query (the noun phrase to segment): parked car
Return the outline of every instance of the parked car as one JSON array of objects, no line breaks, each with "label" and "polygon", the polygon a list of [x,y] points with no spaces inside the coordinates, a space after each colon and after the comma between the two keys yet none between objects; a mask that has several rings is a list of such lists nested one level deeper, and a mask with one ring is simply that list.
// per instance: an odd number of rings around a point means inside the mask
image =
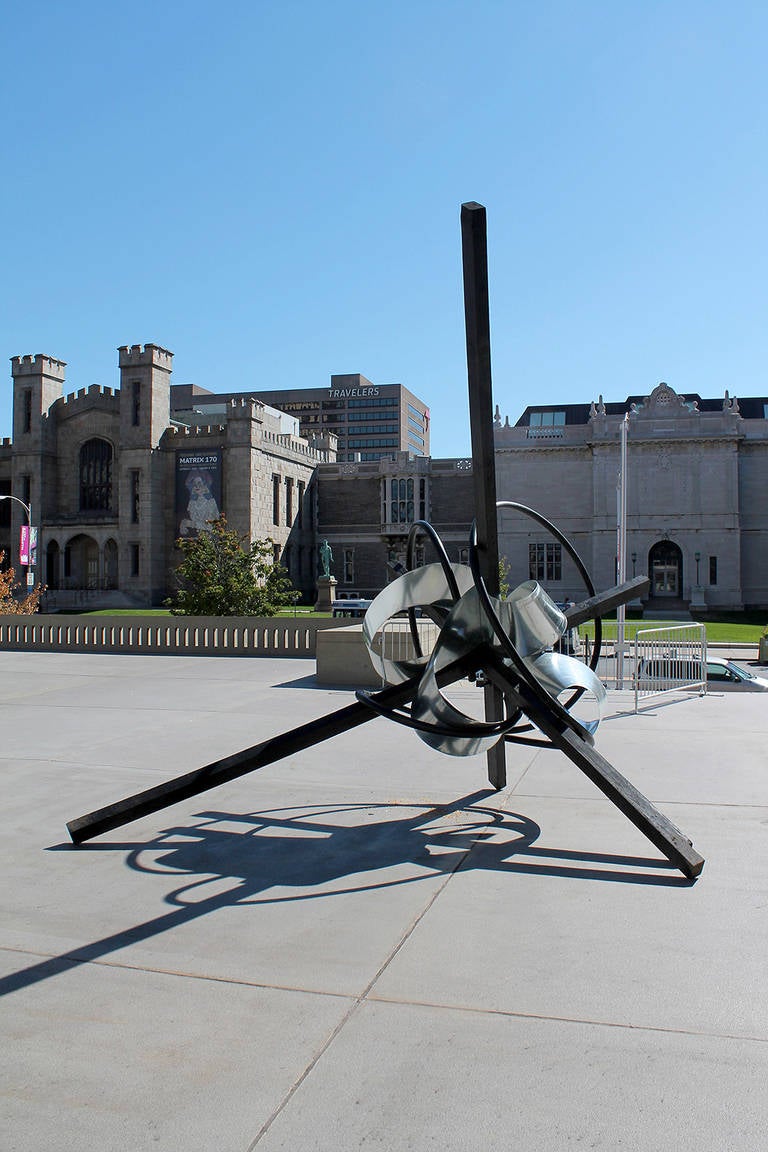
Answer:
[{"label": "parked car", "polygon": [[332,614],[333,618],[342,618],[346,617],[355,618],[363,618],[372,601],[368,599],[358,599],[347,598],[332,601]]},{"label": "parked car", "polygon": [[768,691],[768,679],[756,675],[749,669],[730,660],[709,657],[707,661],[707,684],[722,690]]},{"label": "parked car", "polygon": [[[682,685],[688,683],[700,683],[702,679],[702,663],[698,660],[679,656],[674,653],[642,660],[638,664],[638,679],[641,687],[663,683],[673,687],[677,681]],[[768,691],[768,679],[757,676],[750,670],[732,661],[717,657],[708,657],[706,664],[706,677],[707,685],[720,690]]]}]

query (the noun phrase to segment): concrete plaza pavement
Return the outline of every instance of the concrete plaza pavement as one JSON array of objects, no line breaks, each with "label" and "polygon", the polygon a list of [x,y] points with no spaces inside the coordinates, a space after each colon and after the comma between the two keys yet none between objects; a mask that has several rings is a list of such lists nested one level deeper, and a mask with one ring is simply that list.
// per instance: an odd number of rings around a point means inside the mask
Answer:
[{"label": "concrete plaza pavement", "polygon": [[[629,695],[613,693],[596,741],[600,751],[689,836],[708,862],[695,884],[684,879],[560,753],[519,747],[508,751],[508,787],[497,794],[487,787],[484,758],[454,759],[431,751],[410,731],[380,718],[317,747],[75,848],[68,841],[66,821],[349,703],[351,692],[317,687],[309,660],[0,653],[3,914],[0,930],[0,1146],[8,1152],[138,1152],[158,1148],[196,1152],[437,1148],[451,1152],[520,1148],[755,1152],[765,1147],[768,1124],[768,699],[758,694],[684,695],[631,715]],[[481,695],[468,684],[456,692],[469,710]]]}]

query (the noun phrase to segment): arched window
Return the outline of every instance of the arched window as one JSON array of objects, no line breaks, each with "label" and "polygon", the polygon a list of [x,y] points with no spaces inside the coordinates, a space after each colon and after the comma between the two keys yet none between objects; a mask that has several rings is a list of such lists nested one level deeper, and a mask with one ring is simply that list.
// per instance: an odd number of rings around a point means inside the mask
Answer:
[{"label": "arched window", "polygon": [[108,511],[112,509],[112,474],[113,452],[112,447],[105,439],[93,438],[83,444],[80,451],[80,511]]},{"label": "arched window", "polygon": [[384,499],[383,518],[385,522],[407,525],[412,523],[417,519],[427,519],[427,477],[410,477],[393,477],[384,481]]}]

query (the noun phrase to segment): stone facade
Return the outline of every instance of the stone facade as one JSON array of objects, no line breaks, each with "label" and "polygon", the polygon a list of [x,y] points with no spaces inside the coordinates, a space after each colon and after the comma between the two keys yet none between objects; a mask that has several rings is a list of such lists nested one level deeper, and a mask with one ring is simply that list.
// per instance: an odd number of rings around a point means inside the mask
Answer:
[{"label": "stone facade", "polygon": [[[473,516],[472,474],[471,461],[464,459],[438,460],[402,452],[375,462],[345,462],[319,465],[317,472],[318,513],[318,538],[328,540],[333,552],[333,574],[337,581],[336,596],[371,598],[387,584],[405,561],[407,536],[413,519],[427,519],[438,532],[452,561],[466,560],[469,531]],[[429,563],[436,558],[427,540],[422,538],[420,559]]]},{"label": "stone facade", "polygon": [[[208,396],[210,424],[185,417],[171,383],[172,353],[149,343],[119,349],[119,389],[95,386],[64,396],[65,362],[46,356],[13,358],[13,437],[0,443],[0,494],[13,494],[31,505],[40,533],[36,574],[51,588],[51,607],[74,607],[86,594],[106,606],[159,604],[170,591],[186,498],[181,469],[190,461],[209,460],[220,504],[231,525],[254,540],[269,537],[306,603],[315,600],[319,540],[331,543],[337,596],[372,598],[403,564],[410,523],[425,518],[439,531],[451,560],[465,561],[474,506],[470,459],[439,460],[397,449],[376,460],[339,460],[332,433],[306,439],[297,434],[297,422],[243,393],[182,395],[187,407]],[[768,397],[711,400],[679,395],[662,383],[650,394],[612,403],[530,406],[514,426],[497,414],[495,424],[497,498],[526,504],[547,516],[571,539],[600,589],[615,583],[617,564],[617,489],[622,421],[628,420],[626,576],[647,573],[653,578],[649,610],[768,608]],[[558,602],[582,597],[582,582],[568,557],[537,523],[510,510],[500,510],[499,547],[512,586],[535,576]],[[0,546],[14,558],[24,510],[16,502],[0,501]],[[417,560],[429,562],[435,553],[424,538]]]},{"label": "stone facade", "polygon": [[[651,609],[692,604],[714,610],[768,607],[768,398],[704,400],[697,396],[681,396],[662,383],[647,397],[631,397],[623,404],[599,404],[527,409],[515,427],[498,419],[495,433],[497,497],[530,505],[552,520],[575,545],[599,588],[615,582],[617,555],[617,488],[620,465],[620,427],[628,412],[626,488],[627,492],[626,573],[652,576]],[[513,583],[529,577],[533,545],[539,546],[538,558],[547,563],[548,536],[537,524],[510,511],[500,512],[500,552],[508,558]],[[564,555],[557,579],[549,581],[549,589],[558,601],[581,596],[583,587],[573,566]]]},{"label": "stone facade", "polygon": [[[182,460],[208,459],[216,482],[220,508],[233,528],[253,539],[273,538],[276,553],[305,599],[311,602],[315,589],[314,472],[318,464],[335,460],[333,438],[317,439],[313,445],[281,427],[280,417],[258,401],[242,399],[231,402],[224,422],[190,427],[171,418],[171,353],[155,344],[119,348],[120,387],[114,390],[95,385],[64,396],[65,362],[46,356],[13,357],[13,437],[0,443],[0,494],[12,494],[31,506],[33,522],[39,529],[36,575],[49,587],[49,607],[72,607],[80,603],[135,606],[158,604],[173,590],[172,573],[180,557],[175,545],[181,530],[179,494],[190,497],[178,478]],[[27,516],[17,501],[0,501],[0,545],[15,563],[19,530]]]}]

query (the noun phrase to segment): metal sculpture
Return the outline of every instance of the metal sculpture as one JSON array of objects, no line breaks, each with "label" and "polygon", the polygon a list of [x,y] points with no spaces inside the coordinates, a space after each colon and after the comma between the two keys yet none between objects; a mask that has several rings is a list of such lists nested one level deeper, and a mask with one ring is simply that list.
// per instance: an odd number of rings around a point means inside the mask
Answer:
[{"label": "metal sculpture", "polygon": [[[475,203],[462,206],[465,300],[476,515],[469,539],[469,565],[452,564],[435,530],[424,520],[413,525],[408,536],[406,573],[380,593],[367,612],[362,628],[373,660],[389,685],[377,693],[358,691],[355,703],[241,752],[71,821],[67,826],[73,841],[79,843],[282,759],[382,715],[413,728],[430,747],[451,755],[487,754],[489,778],[496,789],[505,784],[505,746],[509,741],[559,749],[599,788],[672,863],[693,880],[705,864],[688,839],[596,751],[593,740],[605,691],[595,672],[601,649],[600,617],[648,589],[648,578],[640,577],[598,595],[584,564],[560,530],[536,511],[516,503],[495,501],[485,227],[485,209]],[[497,507],[507,507],[536,520],[562,544],[582,577],[588,598],[562,613],[536,582],[528,581],[503,600],[498,594]],[[414,653],[413,660],[393,661],[375,643],[386,621],[400,610],[408,613]],[[465,716],[443,695],[442,688],[468,676],[484,688],[485,720]],[[564,631],[594,618],[595,643],[589,667],[553,649]],[[417,607],[439,625],[438,639],[428,653],[423,652],[416,614]],[[438,562],[414,569],[415,542],[419,533],[431,539]],[[593,696],[597,718],[584,724],[571,711],[586,692]],[[573,689],[563,704],[559,697]]]}]

